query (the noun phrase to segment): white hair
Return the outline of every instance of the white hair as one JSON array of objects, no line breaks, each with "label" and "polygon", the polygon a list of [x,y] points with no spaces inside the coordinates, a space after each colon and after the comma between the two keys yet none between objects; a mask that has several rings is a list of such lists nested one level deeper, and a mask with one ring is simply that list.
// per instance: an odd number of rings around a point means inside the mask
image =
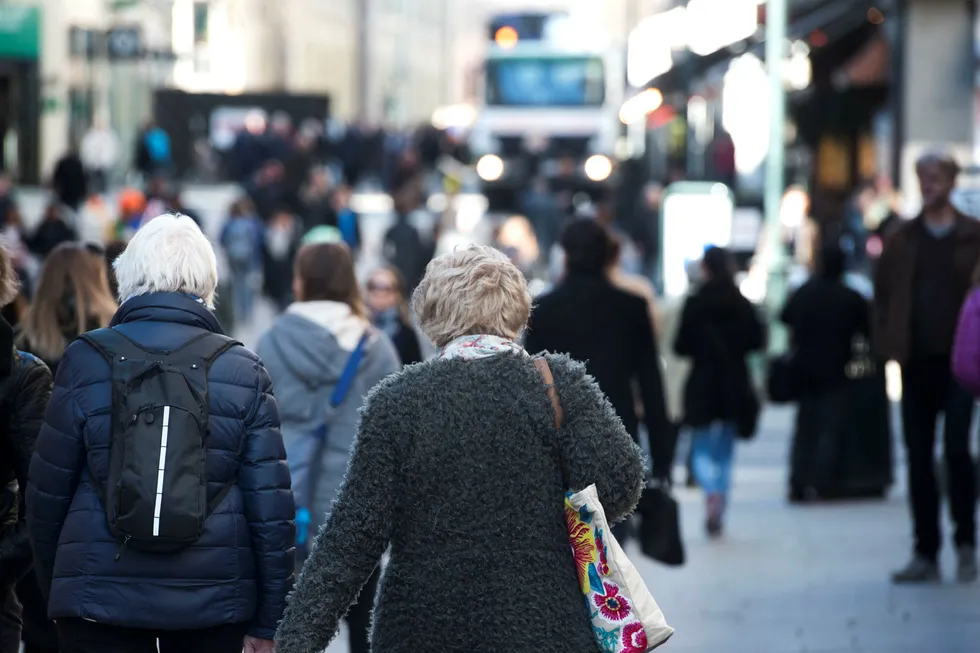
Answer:
[{"label": "white hair", "polygon": [[428,266],[425,276],[413,294],[413,304],[421,329],[437,347],[442,347],[458,337],[466,335],[494,335],[516,340],[525,327],[530,314],[531,298],[524,275],[503,253],[490,247],[471,245],[434,259]]},{"label": "white hair", "polygon": [[192,219],[183,214],[165,214],[153,219],[137,231],[125,250],[112,264],[118,283],[119,301],[123,302],[132,297],[157,292],[182,292],[201,299],[208,307],[213,309],[218,280],[217,259],[211,243]]}]

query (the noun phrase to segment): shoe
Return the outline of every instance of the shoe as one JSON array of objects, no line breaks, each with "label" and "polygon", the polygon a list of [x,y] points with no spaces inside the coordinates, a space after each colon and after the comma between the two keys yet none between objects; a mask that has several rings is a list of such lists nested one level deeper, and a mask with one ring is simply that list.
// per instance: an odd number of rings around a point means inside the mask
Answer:
[{"label": "shoe", "polygon": [[941,581],[938,565],[934,562],[923,557],[916,555],[906,567],[893,573],[892,580],[894,584],[916,584],[937,583]]},{"label": "shoe", "polygon": [[712,494],[707,497],[707,518],[705,527],[708,537],[712,539],[721,538],[723,531],[724,499],[720,494]]},{"label": "shoe", "polygon": [[978,576],[978,567],[975,547],[965,545],[958,548],[957,555],[958,562],[957,567],[957,581],[960,583],[971,583],[977,580]]}]

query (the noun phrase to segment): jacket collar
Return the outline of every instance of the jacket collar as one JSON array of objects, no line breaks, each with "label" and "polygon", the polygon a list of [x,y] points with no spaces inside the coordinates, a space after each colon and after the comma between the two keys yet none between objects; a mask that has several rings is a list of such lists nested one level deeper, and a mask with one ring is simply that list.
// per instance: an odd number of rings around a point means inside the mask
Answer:
[{"label": "jacket collar", "polygon": [[[975,230],[970,228],[975,226],[977,220],[966,215],[958,210],[954,210],[954,222],[953,233],[958,236],[963,237],[963,236],[970,237],[975,235]],[[924,213],[920,213],[915,219],[916,226],[920,231],[920,233],[924,233],[926,229]]]},{"label": "jacket collar", "polygon": [[183,324],[207,330],[215,333],[224,334],[223,329],[213,313],[200,303],[192,298],[179,293],[152,293],[133,297],[125,301],[116,312],[110,324],[111,327],[127,323],[147,321]]}]

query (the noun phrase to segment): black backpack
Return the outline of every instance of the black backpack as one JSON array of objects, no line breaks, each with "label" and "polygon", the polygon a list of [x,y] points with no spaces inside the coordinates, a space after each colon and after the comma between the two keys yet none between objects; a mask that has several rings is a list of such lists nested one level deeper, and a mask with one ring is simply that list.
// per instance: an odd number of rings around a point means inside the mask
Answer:
[{"label": "black backpack", "polygon": [[214,511],[234,485],[233,480],[208,503],[205,464],[209,417],[207,374],[212,363],[224,352],[240,343],[225,336],[209,332],[193,338],[176,350],[167,352],[142,347],[114,329],[101,329],[79,336],[110,363],[112,370],[112,425],[107,483],[103,487],[94,474],[90,474],[105,506],[109,530],[121,543],[118,558],[126,546],[149,552],[177,551],[196,542],[203,532],[206,518]]}]

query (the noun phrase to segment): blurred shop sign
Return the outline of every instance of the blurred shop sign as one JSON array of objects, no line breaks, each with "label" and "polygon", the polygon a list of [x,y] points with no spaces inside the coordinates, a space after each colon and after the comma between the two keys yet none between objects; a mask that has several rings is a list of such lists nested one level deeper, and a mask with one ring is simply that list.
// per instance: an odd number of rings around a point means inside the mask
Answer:
[{"label": "blurred shop sign", "polygon": [[685,295],[691,284],[691,279],[706,249],[710,247],[733,247],[735,209],[733,196],[729,188],[721,183],[681,182],[667,188],[664,195],[661,220],[660,265],[658,284],[662,283],[663,293],[666,297],[675,298]]},{"label": "blurred shop sign", "polygon": [[40,7],[20,4],[0,4],[0,58],[25,59],[37,59],[40,48],[40,38],[42,14]]},{"label": "blurred shop sign", "polygon": [[143,53],[141,28],[137,26],[121,26],[110,29],[106,34],[106,50],[109,60],[132,60],[139,59]]},{"label": "blurred shop sign", "polygon": [[69,52],[71,57],[76,58],[82,58],[90,60],[95,58],[101,49],[100,44],[103,36],[102,31],[72,26],[69,31]]}]

